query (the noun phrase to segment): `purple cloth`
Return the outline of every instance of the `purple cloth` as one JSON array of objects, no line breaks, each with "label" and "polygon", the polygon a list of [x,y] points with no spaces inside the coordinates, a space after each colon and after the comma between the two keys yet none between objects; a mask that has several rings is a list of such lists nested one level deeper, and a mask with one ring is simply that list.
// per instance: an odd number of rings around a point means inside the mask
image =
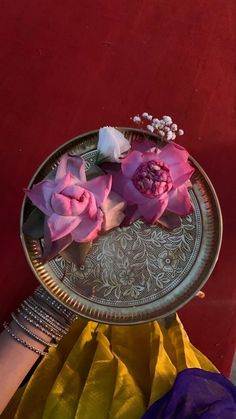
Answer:
[{"label": "purple cloth", "polygon": [[210,419],[236,419],[236,387],[227,379],[222,374],[208,372],[200,369],[187,369],[178,374],[172,389],[162,398],[154,403],[147,411],[144,415],[142,419],[193,419],[197,418]]}]

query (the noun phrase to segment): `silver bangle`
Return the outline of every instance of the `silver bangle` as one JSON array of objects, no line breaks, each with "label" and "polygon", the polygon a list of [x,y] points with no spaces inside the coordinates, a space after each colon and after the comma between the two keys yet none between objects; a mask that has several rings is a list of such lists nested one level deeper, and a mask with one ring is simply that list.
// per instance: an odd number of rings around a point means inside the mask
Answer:
[{"label": "silver bangle", "polygon": [[16,313],[11,313],[11,316],[15,323],[26,333],[31,337],[32,337],[37,341],[45,345],[46,346],[53,347],[57,347],[57,344],[45,341],[44,339],[38,336],[32,331],[29,329],[24,325],[20,322],[15,314]]},{"label": "silver bangle", "polygon": [[29,299],[25,300],[23,304],[24,304],[30,309],[33,311],[40,317],[49,324],[56,329],[61,333],[67,333],[68,329],[69,328],[66,328],[50,315],[41,307],[38,305],[34,303],[33,304],[27,300]]},{"label": "silver bangle", "polygon": [[31,296],[27,298],[27,301],[34,305],[37,308],[43,311],[43,312],[47,312],[45,313],[56,322],[67,330],[70,325],[63,315],[61,314],[60,314],[54,310],[54,309],[44,302],[40,301],[39,299],[39,301],[33,296]]},{"label": "silver bangle", "polygon": [[40,330],[48,336],[55,340],[57,342],[59,342],[61,338],[61,336],[56,335],[51,328],[51,331],[44,327],[41,321],[39,322],[36,317],[32,317],[27,313],[23,311],[24,310],[18,308],[17,311],[20,315],[22,317],[26,320],[31,324],[35,326],[38,330]]},{"label": "silver bangle", "polygon": [[4,328],[11,337],[16,341],[22,345],[35,353],[39,355],[45,355],[48,353],[45,351],[41,351],[37,349],[31,345],[29,344],[24,340],[17,336],[6,322],[4,322],[3,325]]},{"label": "silver bangle", "polygon": [[48,305],[60,314],[71,324],[79,317],[75,313],[67,308],[51,297],[43,287],[39,286],[34,292],[34,296],[36,297]]},{"label": "silver bangle", "polygon": [[60,338],[62,337],[64,333],[63,333],[56,328],[48,322],[45,321],[39,314],[34,311],[33,311],[23,303],[22,302],[21,307],[25,313],[26,312],[29,316],[33,318],[45,327],[48,331],[52,332]]}]

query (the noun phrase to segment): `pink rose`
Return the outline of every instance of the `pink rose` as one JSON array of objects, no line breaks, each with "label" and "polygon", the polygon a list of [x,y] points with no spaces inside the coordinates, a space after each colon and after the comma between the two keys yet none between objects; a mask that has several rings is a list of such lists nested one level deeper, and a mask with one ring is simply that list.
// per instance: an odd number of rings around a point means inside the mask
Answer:
[{"label": "pink rose", "polygon": [[161,150],[154,148],[144,152],[136,150],[132,151],[121,163],[121,172],[115,175],[113,180],[114,190],[122,196],[132,208],[130,218],[133,221],[141,216],[145,218],[150,223],[155,223],[162,215],[165,209],[180,216],[185,216],[192,212],[193,208],[187,187],[192,184],[189,180],[194,171],[188,162],[189,154],[184,148],[171,142]]},{"label": "pink rose", "polygon": [[109,175],[100,176],[88,181],[86,179],[84,160],[80,156],[72,157],[64,155],[61,159],[54,179],[45,180],[33,186],[32,190],[26,190],[26,194],[37,207],[46,215],[45,219],[46,223],[45,237],[46,241],[50,240],[53,242],[66,237],[67,244],[72,241],[79,242],[86,242],[95,239],[102,228],[103,218],[103,213],[100,208],[106,200],[111,188],[112,177]]}]

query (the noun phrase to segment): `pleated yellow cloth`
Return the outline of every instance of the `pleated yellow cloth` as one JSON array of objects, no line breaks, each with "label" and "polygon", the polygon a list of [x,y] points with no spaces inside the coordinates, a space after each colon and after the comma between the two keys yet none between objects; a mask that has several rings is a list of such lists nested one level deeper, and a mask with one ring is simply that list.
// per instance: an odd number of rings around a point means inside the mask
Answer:
[{"label": "pleated yellow cloth", "polygon": [[172,387],[177,373],[187,368],[201,368],[208,371],[217,372],[213,364],[191,344],[180,320],[177,316],[169,328],[155,321],[144,325],[130,326],[115,326],[103,325],[78,319],[56,349],[50,349],[49,354],[44,357],[27,384],[17,392],[1,417],[9,419],[107,419],[140,419],[149,406],[155,401],[160,398]]}]

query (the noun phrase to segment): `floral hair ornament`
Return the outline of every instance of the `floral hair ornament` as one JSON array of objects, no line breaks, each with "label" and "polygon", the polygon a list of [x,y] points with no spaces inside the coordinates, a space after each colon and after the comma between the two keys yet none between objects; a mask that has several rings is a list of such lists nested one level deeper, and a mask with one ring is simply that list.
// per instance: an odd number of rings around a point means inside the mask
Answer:
[{"label": "floral hair ornament", "polygon": [[[92,172],[85,172],[85,162],[82,156],[75,156],[63,155],[56,170],[40,183],[33,185],[32,189],[25,189],[26,195],[32,202],[35,207],[23,226],[24,233],[35,239],[42,239],[43,247],[42,258],[45,262],[60,254],[66,259],[78,265],[82,265],[93,243],[99,236],[116,227],[128,226],[140,218],[149,224],[159,223],[169,229],[174,229],[182,223],[180,217],[184,217],[194,211],[188,189],[191,185],[190,179],[194,171],[188,160],[189,154],[184,148],[172,142],[175,136],[170,137],[169,132],[175,133],[178,128],[167,115],[160,120],[143,112],[142,117],[150,122],[147,126],[147,130],[152,132],[156,131],[163,140],[163,147],[159,148],[156,142],[146,139],[141,136],[130,144],[120,131],[112,127],[100,128],[97,149],[97,158]],[[132,118],[135,123],[142,124],[142,119],[138,115]],[[161,135],[159,131],[163,131],[166,135]],[[149,125],[153,127],[153,131],[148,128]],[[180,136],[183,130],[179,130]]]}]

